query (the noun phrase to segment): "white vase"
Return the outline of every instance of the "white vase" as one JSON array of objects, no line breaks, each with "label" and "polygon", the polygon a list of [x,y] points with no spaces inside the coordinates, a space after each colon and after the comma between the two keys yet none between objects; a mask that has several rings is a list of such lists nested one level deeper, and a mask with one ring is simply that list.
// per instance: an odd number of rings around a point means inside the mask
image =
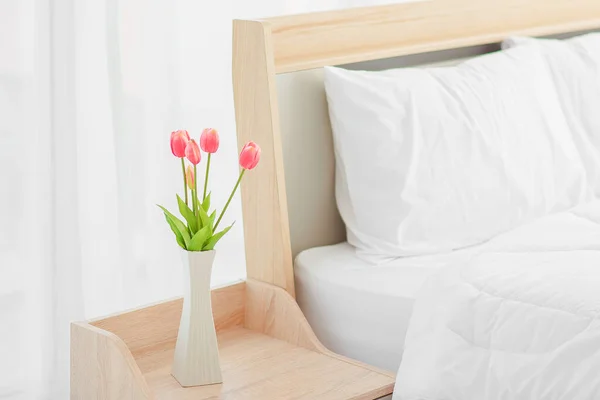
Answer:
[{"label": "white vase", "polygon": [[215,251],[193,252],[182,250],[184,293],[183,305],[172,370],[172,374],[182,387],[214,384],[222,382],[217,339],[212,312],[210,283]]}]

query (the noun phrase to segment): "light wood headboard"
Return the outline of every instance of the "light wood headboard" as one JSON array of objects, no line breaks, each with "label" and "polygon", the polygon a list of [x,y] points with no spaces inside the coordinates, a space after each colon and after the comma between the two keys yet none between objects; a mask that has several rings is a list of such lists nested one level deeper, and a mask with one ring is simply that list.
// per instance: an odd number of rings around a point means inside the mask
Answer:
[{"label": "light wood headboard", "polygon": [[[410,3],[272,18],[261,20],[235,20],[233,26],[233,80],[238,142],[240,147],[250,139],[260,144],[263,150],[261,163],[252,173],[247,175],[242,185],[242,194],[247,270],[248,277],[278,285],[294,296],[293,256],[294,252],[291,240],[283,146],[278,99],[278,75],[330,66],[495,43],[513,35],[542,36],[600,28],[600,0],[435,0],[420,3]],[[337,227],[329,230],[324,220],[325,237],[332,239],[344,236]],[[301,161],[303,152],[309,164],[311,149],[301,147],[295,150]]]}]

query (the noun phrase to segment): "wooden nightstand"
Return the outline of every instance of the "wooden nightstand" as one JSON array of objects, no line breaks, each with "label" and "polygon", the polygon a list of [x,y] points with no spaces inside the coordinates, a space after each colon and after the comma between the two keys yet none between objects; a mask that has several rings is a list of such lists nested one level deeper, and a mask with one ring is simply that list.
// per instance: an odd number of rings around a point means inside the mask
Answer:
[{"label": "wooden nightstand", "polygon": [[394,386],[394,374],[365,365],[330,352],[318,341],[293,298],[284,290],[269,284],[251,280],[212,291],[213,311],[218,334],[223,384],[189,388],[182,388],[170,374],[170,370],[181,310],[182,299],[175,300],[93,321],[71,324],[71,399],[82,400],[98,399],[107,400],[184,400],[221,399],[252,400],[319,399],[376,399],[391,394]]}]

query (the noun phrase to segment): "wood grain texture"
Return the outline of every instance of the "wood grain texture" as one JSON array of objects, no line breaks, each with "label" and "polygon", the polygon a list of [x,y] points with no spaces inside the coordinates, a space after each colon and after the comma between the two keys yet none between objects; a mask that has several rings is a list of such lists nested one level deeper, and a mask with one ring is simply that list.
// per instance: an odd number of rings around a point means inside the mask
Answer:
[{"label": "wood grain texture", "polygon": [[287,204],[280,136],[271,40],[270,34],[261,23],[252,21],[235,21],[233,32],[233,76],[234,96],[238,143],[240,149],[246,142],[253,140],[262,147],[261,162],[251,173],[246,174],[241,188],[244,223],[247,277],[274,284],[285,289],[294,296],[294,283],[287,211]]},{"label": "wood grain texture", "polygon": [[172,356],[172,348],[148,353],[143,361],[146,367],[142,373],[157,400],[200,400],[204,399],[241,400],[273,400],[290,399],[323,400],[372,400],[393,393],[394,378],[369,369],[342,362],[336,359],[251,330],[240,328],[232,328],[219,333],[220,354],[223,373],[223,384],[188,388],[180,387],[169,374],[168,363]]},{"label": "wood grain texture", "polygon": [[322,353],[328,353],[327,349],[323,346],[314,334],[302,312],[293,298],[284,291],[267,284],[258,281],[248,280],[246,293],[247,297],[246,301],[245,328],[262,333],[277,339],[283,340],[291,344]]},{"label": "wood grain texture", "polygon": [[[232,307],[230,311],[219,315],[237,314],[246,307],[240,307],[237,299],[230,299],[242,293],[249,311],[244,314],[254,321],[249,324],[259,330],[248,329],[238,324],[229,324],[217,331],[223,379],[223,384],[183,388],[170,373],[174,354],[175,338],[165,341],[165,333],[173,330],[179,323],[174,314],[182,312],[173,306],[162,308],[158,305],[149,307],[146,315],[142,309],[93,323],[102,324],[126,335],[137,350],[135,358],[122,340],[113,333],[87,323],[72,323],[72,400],[199,400],[203,399],[252,400],[304,399],[341,400],[373,400],[393,393],[394,375],[336,355],[323,347],[315,337],[294,300],[285,290],[274,285],[250,280],[245,286],[237,285],[230,289],[220,289],[219,293],[232,295],[213,298],[213,307],[220,309]],[[160,330],[156,326],[171,325]],[[243,293],[239,287],[248,289]]]},{"label": "wood grain texture", "polygon": [[371,60],[498,42],[511,35],[521,35],[538,36],[600,28],[600,2],[593,0],[434,0],[422,2],[409,3],[271,18],[260,21],[271,32],[275,70],[279,73]]},{"label": "wood grain texture", "polygon": [[75,400],[87,400],[91,399],[108,400],[155,400],[154,396],[129,350],[122,340],[113,334],[85,323],[71,323],[71,378],[70,376],[71,390],[70,399]]},{"label": "wood grain texture", "polygon": [[327,349],[319,340],[314,333],[304,315],[295,300],[283,290],[272,285],[249,279],[246,284],[247,291],[245,327],[277,339],[282,340],[294,345],[318,352],[346,363],[376,371],[381,374],[394,378],[396,373],[379,369],[334,353]]},{"label": "wood grain texture", "polygon": [[[150,348],[160,346],[165,343],[174,343],[177,337],[183,302],[181,298],[169,301],[107,317],[90,321],[91,325],[113,333],[123,341],[134,357]],[[245,281],[235,284],[211,290],[211,299],[213,306],[213,317],[217,331],[234,326],[243,325],[245,312]],[[160,325],[155,321],[161,321]]]}]

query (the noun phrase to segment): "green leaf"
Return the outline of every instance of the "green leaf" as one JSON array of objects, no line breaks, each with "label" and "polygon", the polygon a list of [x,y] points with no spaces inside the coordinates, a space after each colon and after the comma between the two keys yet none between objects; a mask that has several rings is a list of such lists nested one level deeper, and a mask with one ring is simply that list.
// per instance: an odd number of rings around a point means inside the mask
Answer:
[{"label": "green leaf", "polygon": [[187,249],[190,251],[201,251],[204,243],[210,236],[210,226],[205,226],[198,231],[191,239]]},{"label": "green leaf", "polygon": [[181,199],[179,195],[177,195],[177,200],[180,212],[187,222],[189,227],[190,234],[193,235],[198,231],[198,224],[194,213],[185,202]]},{"label": "green leaf", "polygon": [[211,194],[210,191],[204,200],[202,204],[202,208],[208,213],[209,209],[210,209],[211,199]]},{"label": "green leaf", "polygon": [[209,218],[210,220],[211,226],[214,226],[214,221],[216,217],[216,210],[214,210],[211,214]]},{"label": "green leaf", "polygon": [[165,213],[164,211],[165,218],[171,229],[174,234],[175,234],[177,243],[184,249],[186,249],[186,246],[181,233],[170,218],[166,211]]},{"label": "green leaf", "polygon": [[182,237],[186,250],[191,238],[187,228],[183,222],[165,208],[159,205],[158,205],[163,211],[170,225],[172,224],[178,230]]},{"label": "green leaf", "polygon": [[230,226],[217,233],[208,239],[207,243],[204,245],[203,249],[204,251],[213,250],[218,241],[234,226],[235,222]]},{"label": "green leaf", "polygon": [[212,235],[212,224],[209,217],[207,213],[204,209],[203,207],[199,207],[198,210],[198,216],[200,220],[201,226],[204,227],[209,226],[211,231],[209,235]]},{"label": "green leaf", "polygon": [[204,226],[204,224],[202,222],[201,217],[199,213],[199,208],[201,208],[201,205],[199,204],[199,200],[195,203],[195,207],[194,209],[195,215],[199,229],[203,228]]}]

